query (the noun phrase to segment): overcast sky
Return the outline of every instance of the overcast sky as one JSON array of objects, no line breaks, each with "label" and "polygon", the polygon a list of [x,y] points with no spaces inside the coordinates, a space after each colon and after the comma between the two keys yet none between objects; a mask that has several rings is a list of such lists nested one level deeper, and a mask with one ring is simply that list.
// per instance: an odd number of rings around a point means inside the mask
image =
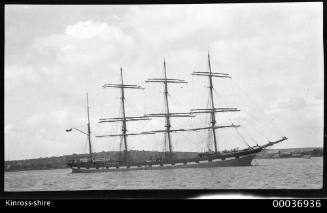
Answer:
[{"label": "overcast sky", "polygon": [[[149,78],[163,78],[163,58],[167,59],[167,77],[187,80],[187,85],[169,85],[170,112],[187,112],[194,108],[205,108],[208,100],[208,80],[204,77],[191,76],[192,71],[208,71],[207,55],[210,51],[213,72],[229,73],[233,79],[214,79],[216,107],[238,107],[241,112],[217,114],[218,124],[240,124],[239,135],[235,129],[217,130],[219,150],[246,146],[241,136],[251,145],[264,144],[286,135],[290,139],[273,148],[308,147],[323,146],[323,10],[322,3],[267,3],[261,4],[162,5],[74,6],[5,5],[5,160],[58,156],[66,154],[87,152],[86,136],[74,131],[66,134],[65,129],[73,127],[86,131],[86,91],[89,91],[92,135],[118,134],[121,128],[119,123],[97,124],[98,118],[119,117],[119,90],[100,87],[105,83],[120,83],[119,72],[121,65],[124,71],[124,82],[144,86],[144,90],[126,90],[126,115],[133,116],[163,112],[163,87],[159,84],[144,83]],[[173,148],[177,151],[203,151],[207,145],[208,137],[207,131],[172,134]],[[163,135],[128,136],[129,149],[163,151]],[[165,128],[162,118],[128,123],[129,133]],[[172,128],[190,128],[206,126],[208,117],[201,115],[194,118],[172,118]],[[119,138],[93,138],[94,151],[119,150]]]}]

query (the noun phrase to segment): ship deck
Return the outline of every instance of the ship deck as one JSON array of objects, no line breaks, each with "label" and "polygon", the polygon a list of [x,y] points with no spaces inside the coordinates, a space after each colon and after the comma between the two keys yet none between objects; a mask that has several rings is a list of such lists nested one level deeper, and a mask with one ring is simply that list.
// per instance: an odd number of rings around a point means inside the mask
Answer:
[{"label": "ship deck", "polygon": [[134,162],[123,162],[103,161],[73,162],[67,163],[70,167],[76,170],[83,169],[119,169],[133,169],[140,168],[138,169],[147,168],[156,168],[154,167],[163,168],[172,167],[176,168],[199,167],[206,166],[204,167],[217,166],[218,161],[221,166],[246,165],[251,165],[248,161],[245,162],[237,160],[246,157],[252,160],[258,152],[262,151],[262,147],[258,147],[260,148],[249,149],[232,152],[224,153],[205,154],[204,156],[195,158],[182,159],[168,160],[156,161]]}]

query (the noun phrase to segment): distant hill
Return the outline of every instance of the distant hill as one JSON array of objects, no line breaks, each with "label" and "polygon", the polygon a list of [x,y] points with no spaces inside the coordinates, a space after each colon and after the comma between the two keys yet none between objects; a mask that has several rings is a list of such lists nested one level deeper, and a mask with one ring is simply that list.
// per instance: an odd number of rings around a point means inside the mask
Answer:
[{"label": "distant hill", "polygon": [[309,147],[305,148],[297,148],[279,149],[267,149],[257,154],[256,158],[278,158],[277,154],[278,155],[284,155],[298,154],[303,155],[303,154],[307,155],[311,155],[313,157],[318,157],[323,156],[323,148],[319,147],[320,148],[314,147]]},{"label": "distant hill", "polygon": [[[67,168],[66,163],[70,160],[76,158],[83,158],[89,156],[86,154],[74,154],[72,155],[67,155],[56,157],[52,157],[33,159],[7,161],[5,161],[5,171],[15,171],[32,170],[55,169]],[[284,153],[294,153],[309,154],[313,156],[322,156],[323,152],[323,148],[317,148],[314,147],[310,148],[300,148],[278,149],[267,149],[258,154],[256,158],[274,158],[277,152]],[[158,158],[164,156],[164,152],[150,151],[130,151],[130,158],[134,161],[145,161],[151,158]],[[95,158],[103,158],[116,160],[119,159],[119,152],[114,151],[110,151],[106,152],[102,152],[94,153]],[[176,159],[187,158],[192,158],[198,156],[199,152],[174,152]]]},{"label": "distant hill", "polygon": [[[53,157],[33,159],[7,161],[5,161],[5,171],[14,171],[31,170],[54,169],[67,168],[66,164],[69,160],[77,158],[83,158],[88,157],[88,154],[74,154],[72,155],[66,155],[57,157]],[[145,161],[151,158],[159,158],[165,155],[163,152],[151,151],[129,151],[129,157],[134,161]],[[119,160],[119,152],[114,151],[110,151],[106,152],[105,151],[92,154],[97,158],[103,158],[115,160]],[[176,159],[187,158],[193,158],[199,154],[195,152],[174,152]]]}]

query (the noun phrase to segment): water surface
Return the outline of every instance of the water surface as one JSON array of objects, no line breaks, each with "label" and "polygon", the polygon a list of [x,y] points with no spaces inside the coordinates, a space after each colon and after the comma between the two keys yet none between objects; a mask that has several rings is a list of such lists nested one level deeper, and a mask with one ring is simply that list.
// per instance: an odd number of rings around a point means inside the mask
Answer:
[{"label": "water surface", "polygon": [[5,191],[41,191],[72,190],[105,190],[128,189],[317,189],[322,188],[323,178],[323,157],[316,157],[309,159],[298,158],[278,159],[255,159],[253,162],[254,166],[240,167],[195,168],[164,170],[144,170],[113,172],[93,173],[87,173],[83,174],[77,173],[72,174],[70,169],[42,170],[11,172],[5,172],[5,180],[4,187]]}]

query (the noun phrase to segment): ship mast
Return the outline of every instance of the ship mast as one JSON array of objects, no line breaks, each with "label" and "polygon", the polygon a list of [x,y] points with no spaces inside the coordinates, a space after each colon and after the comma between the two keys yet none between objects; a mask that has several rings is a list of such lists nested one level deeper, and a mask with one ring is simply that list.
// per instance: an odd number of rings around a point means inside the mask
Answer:
[{"label": "ship mast", "polygon": [[213,127],[212,130],[213,135],[214,143],[215,152],[219,151],[218,150],[217,146],[216,131],[215,127],[216,121],[214,109],[215,109],[214,105],[213,92],[212,75],[210,60],[210,56],[208,52],[208,59],[209,71],[210,75],[209,76],[209,87],[210,93],[211,111],[210,116],[211,114],[211,126]]},{"label": "ship mast", "polygon": [[92,159],[92,152],[91,137],[91,132],[90,123],[89,108],[88,93],[86,93],[87,99],[87,110],[88,124],[87,123],[88,128],[88,132],[87,137],[88,135],[89,149],[89,154]]},{"label": "ship mast", "polygon": [[[172,158],[173,149],[171,135],[172,132],[194,131],[203,130],[212,130],[215,136],[215,129],[226,128],[232,127],[235,128],[241,126],[232,124],[230,125],[216,125],[215,113],[220,112],[227,112],[240,111],[235,108],[215,108],[213,100],[213,86],[212,77],[231,78],[229,74],[221,73],[215,73],[211,71],[210,58],[208,53],[209,72],[193,72],[192,75],[205,76],[209,76],[209,84],[211,104],[211,108],[203,109],[192,109],[190,113],[174,113],[170,112],[169,108],[168,91],[168,83],[187,83],[185,80],[169,78],[167,77],[166,63],[164,59],[164,78],[155,78],[149,79],[144,82],[149,83],[164,83],[165,113],[161,113],[147,114],[143,116],[131,117],[127,117],[125,113],[125,98],[124,89],[145,89],[137,85],[125,84],[123,80],[123,75],[122,68],[120,69],[121,77],[121,84],[107,84],[103,85],[103,88],[111,87],[112,88],[121,88],[121,102],[123,114],[122,117],[114,118],[101,118],[98,123],[111,122],[122,122],[122,133],[118,134],[100,135],[95,137],[113,137],[120,136],[124,143],[125,148],[124,150],[125,162],[129,161],[127,155],[128,153],[127,136],[132,136],[152,134],[165,133],[168,139],[169,156],[168,161]],[[193,128],[187,129],[172,129],[170,117],[193,117],[199,113],[211,113],[211,126]],[[150,120],[151,117],[164,117],[166,121],[165,128],[164,130],[155,130],[137,133],[127,133],[127,122],[132,121],[146,120]],[[214,137],[215,148],[215,152],[218,152],[218,148],[216,138]]]},{"label": "ship mast", "polygon": [[165,90],[164,94],[165,96],[166,112],[166,126],[168,141],[169,147],[169,151],[171,154],[172,150],[171,139],[170,131],[169,131],[171,127],[170,120],[169,104],[168,101],[168,88],[167,81],[166,66],[165,59],[164,62],[164,79],[165,77],[164,86]]},{"label": "ship mast", "polygon": [[[164,60],[164,79],[149,79],[145,82],[164,83],[165,89],[164,96],[165,94],[166,113],[160,114],[149,114],[145,116],[152,117],[166,117],[166,130],[155,130],[148,132],[144,132],[141,134],[147,134],[145,133],[151,134],[162,133],[166,133],[168,137],[170,152],[172,152],[171,138],[170,133],[173,132],[191,131],[206,130],[211,129],[215,135],[215,129],[234,127],[233,128],[239,127],[241,125],[233,125],[235,124],[227,125],[216,125],[215,114],[217,112],[240,111],[235,108],[215,108],[213,101],[213,88],[212,77],[226,77],[230,78],[229,74],[221,73],[215,73],[211,72],[210,57],[208,54],[208,59],[210,70],[210,72],[195,72],[191,75],[209,76],[210,84],[209,89],[210,87],[211,108],[205,109],[192,109],[190,113],[172,113],[169,111],[168,96],[168,90],[167,83],[187,83],[185,80],[167,78],[166,71],[166,64]],[[171,129],[170,120],[171,117],[194,117],[193,113],[194,114],[199,113],[211,113],[211,125],[206,127],[201,127],[186,129]],[[214,139],[215,147],[215,152],[218,152],[217,143],[216,144],[216,138]]]},{"label": "ship mast", "polygon": [[[127,138],[126,134],[127,130],[126,127],[126,123],[125,106],[125,102],[124,87],[122,86],[121,89],[121,97],[122,113],[123,114],[122,121],[122,132],[123,136],[124,150],[124,156],[127,156],[127,149],[128,151],[127,142]],[[124,85],[123,78],[122,66],[120,70],[121,78],[121,85],[122,85]]]},{"label": "ship mast", "polygon": [[163,83],[164,85],[164,89],[165,109],[165,113],[149,114],[145,115],[148,117],[165,117],[166,122],[165,126],[165,130],[160,130],[150,131],[152,132],[156,132],[156,133],[160,132],[164,132],[166,134],[168,141],[169,155],[170,153],[169,157],[172,157],[172,154],[173,150],[172,145],[171,132],[175,130],[171,130],[171,123],[170,118],[173,117],[193,117],[195,116],[188,114],[190,113],[171,113],[169,109],[169,105],[168,94],[169,96],[168,89],[168,83],[187,83],[186,81],[178,79],[173,79],[167,78],[167,74],[165,58],[164,60],[164,65],[163,63],[164,69],[164,78],[155,78],[149,79],[144,82],[149,83],[149,82],[156,83]]},{"label": "ship mast", "polygon": [[90,123],[89,108],[88,93],[86,93],[87,103],[87,116],[88,120],[87,127],[87,132],[85,132],[79,129],[74,127],[74,128],[67,129],[66,132],[71,132],[73,129],[83,134],[87,135],[89,148],[89,157],[92,158],[93,154],[92,150],[91,137],[91,130]]},{"label": "ship mast", "polygon": [[[190,111],[193,113],[210,113],[211,127],[210,129],[212,130],[215,153],[219,152],[218,151],[218,145],[216,135],[216,128],[217,130],[215,113],[218,112],[228,112],[241,111],[235,108],[215,108],[213,94],[214,87],[213,86],[213,82],[212,78],[214,77],[225,78],[230,78],[232,77],[228,75],[230,74],[222,73],[216,73],[212,72],[211,67],[210,59],[210,55],[208,52],[208,60],[209,72],[193,72],[192,75],[203,76],[208,76],[209,78],[209,87],[211,108],[205,109],[194,109]],[[235,125],[234,124],[225,127],[239,127],[239,125]]]},{"label": "ship mast", "polygon": [[[125,103],[125,89],[145,89],[140,86],[137,85],[125,84],[123,78],[123,70],[121,66],[120,71],[121,83],[119,84],[105,84],[101,87],[106,88],[119,88],[121,91],[121,98],[120,96],[121,101],[122,113],[122,117],[114,118],[101,118],[98,123],[113,122],[122,122],[122,125],[121,134],[100,135],[95,137],[114,137],[119,136],[123,140],[124,148],[124,162],[128,162],[130,160],[128,154],[128,149],[127,136],[132,135],[137,135],[144,134],[142,133],[127,133],[127,122],[130,121],[147,120],[151,120],[148,118],[143,116],[133,117],[128,117],[126,116]],[[143,133],[145,134],[152,134],[154,133]]]}]

